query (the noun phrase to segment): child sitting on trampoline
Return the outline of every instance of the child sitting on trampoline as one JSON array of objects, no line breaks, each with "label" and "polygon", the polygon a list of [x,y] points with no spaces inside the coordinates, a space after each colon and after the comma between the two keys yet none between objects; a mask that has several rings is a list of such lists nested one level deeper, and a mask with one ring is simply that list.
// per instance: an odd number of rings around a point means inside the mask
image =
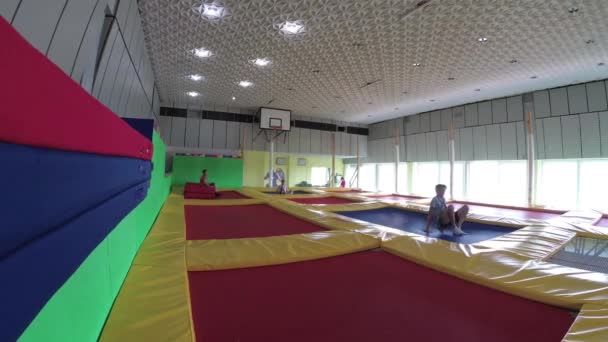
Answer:
[{"label": "child sitting on trampoline", "polygon": [[204,188],[212,188],[212,190],[215,194],[216,197],[219,197],[220,195],[219,193],[215,191],[215,183],[207,183],[207,169],[203,169],[201,178],[200,179],[200,185]]},{"label": "child sitting on trampoline", "polygon": [[464,205],[455,212],[453,205],[446,205],[444,196],[447,186],[443,184],[437,184],[435,188],[436,196],[432,199],[427,220],[425,231],[427,234],[431,231],[430,227],[434,222],[438,222],[438,227],[440,231],[450,225],[452,226],[454,235],[461,235],[465,234],[462,230],[462,225],[465,220],[469,210],[468,206]]},{"label": "child sitting on trampoline", "polygon": [[290,193],[287,186],[285,179],[280,179],[278,180],[280,184],[277,189],[276,192],[279,194],[286,194]]}]

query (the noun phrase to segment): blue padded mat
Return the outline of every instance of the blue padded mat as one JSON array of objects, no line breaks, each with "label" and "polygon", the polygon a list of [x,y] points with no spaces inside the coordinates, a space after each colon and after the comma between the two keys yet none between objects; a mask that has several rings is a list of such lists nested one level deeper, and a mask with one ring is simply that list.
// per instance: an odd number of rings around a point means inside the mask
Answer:
[{"label": "blue padded mat", "polygon": [[[308,192],[304,191],[296,190],[288,194],[297,194],[312,195],[313,193]],[[273,191],[274,192],[263,192],[266,194],[274,195],[278,195],[278,193]]]},{"label": "blue padded mat", "polygon": [[0,206],[1,229],[0,230],[0,258],[4,257],[30,241],[61,226],[74,217],[133,186],[150,179],[151,162],[143,160],[40,148],[4,143],[0,143],[0,158],[3,162],[0,168],[0,187],[4,204]]},{"label": "blue padded mat", "polygon": [[442,233],[438,230],[436,226],[432,226],[431,234],[427,234],[423,231],[426,226],[427,215],[426,214],[394,208],[381,208],[379,209],[356,211],[348,211],[338,212],[338,214],[352,218],[401,230],[412,233],[464,244],[470,244],[491,239],[511,232],[515,229],[498,226],[469,222],[465,222],[462,227],[463,231],[468,234],[461,236],[455,236],[452,229],[447,229]]},{"label": "blue padded mat", "polygon": [[[145,182],[132,187],[73,219],[62,226],[34,240],[10,254],[0,259],[1,290],[0,297],[0,341],[15,341],[21,334],[51,297],[65,282],[103,239],[112,231],[117,224],[145,198],[148,186]],[[37,212],[31,211],[29,215],[35,216]]]}]

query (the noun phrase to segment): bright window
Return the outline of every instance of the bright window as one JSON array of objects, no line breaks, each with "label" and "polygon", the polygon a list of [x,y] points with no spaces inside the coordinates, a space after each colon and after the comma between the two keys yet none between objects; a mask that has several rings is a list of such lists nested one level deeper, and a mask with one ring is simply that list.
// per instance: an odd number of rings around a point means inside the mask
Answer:
[{"label": "bright window", "polygon": [[425,196],[435,196],[435,187],[439,181],[439,163],[435,162],[425,162],[423,163],[413,163],[412,186],[412,192],[415,194]]},{"label": "bright window", "polygon": [[356,178],[354,178],[354,177],[356,170],[357,165],[355,164],[345,164],[345,175],[344,175],[346,183],[346,187],[351,187],[351,183],[352,183],[352,187],[356,187]]},{"label": "bright window", "polygon": [[[454,163],[453,194],[454,198],[460,199],[464,198],[464,188],[465,162],[456,162]],[[444,184],[450,187],[450,166],[449,162],[441,162],[439,166],[439,178],[437,183]],[[451,193],[449,187],[446,192],[447,194]]]},{"label": "bright window", "polygon": [[604,211],[608,209],[608,205],[606,202],[606,197],[608,193],[608,181],[605,180],[608,175],[608,160],[580,160],[579,187],[579,207]]},{"label": "bright window", "polygon": [[378,191],[384,192],[395,193],[395,163],[385,163],[383,164],[378,164]]},{"label": "bright window", "polygon": [[372,191],[377,191],[376,182],[376,164],[363,164],[360,169],[360,188],[365,190]]},{"label": "bright window", "polygon": [[397,192],[403,194],[407,194],[408,192],[408,164],[406,163],[399,163],[398,168],[398,177],[399,175],[398,187]]},{"label": "bright window", "polygon": [[467,199],[475,201],[502,204],[525,204],[526,200],[526,161],[473,161],[469,163],[467,183]]},{"label": "bright window", "polygon": [[326,186],[328,182],[329,178],[329,172],[327,168],[323,167],[312,167],[311,170],[311,184],[314,186]]},{"label": "bright window", "polygon": [[573,208],[577,207],[577,196],[578,160],[544,160],[538,162],[537,181],[536,202],[543,205],[562,208]]}]

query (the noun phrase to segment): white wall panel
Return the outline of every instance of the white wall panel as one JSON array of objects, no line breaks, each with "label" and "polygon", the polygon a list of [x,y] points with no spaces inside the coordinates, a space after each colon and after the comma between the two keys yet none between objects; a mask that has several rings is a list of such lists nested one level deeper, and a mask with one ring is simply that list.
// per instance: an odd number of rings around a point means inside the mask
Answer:
[{"label": "white wall panel", "polygon": [[213,144],[213,120],[207,120],[205,119],[200,121],[199,126],[199,148],[211,149]]},{"label": "white wall panel", "polygon": [[545,151],[544,130],[543,119],[536,119],[535,122],[534,134],[535,138],[535,148],[536,156],[535,154],[536,159],[545,159]]},{"label": "white wall panel", "polygon": [[418,161],[428,161],[427,147],[426,142],[426,138],[425,134],[417,134],[415,135],[416,143],[416,154]]},{"label": "white wall panel", "polygon": [[[289,135],[289,153],[299,153],[300,149],[300,128],[294,127],[292,127],[290,132]],[[330,137],[329,146],[329,152],[331,155],[331,139]]]},{"label": "white wall panel", "polygon": [[473,134],[473,154],[474,160],[487,160],[488,156],[487,153],[486,126],[478,126],[472,128]]},{"label": "white wall panel", "polygon": [[459,137],[460,135],[460,160],[474,160],[473,134],[473,128],[463,128],[459,130],[460,132]]},{"label": "white wall panel", "polygon": [[501,137],[500,127],[499,123],[494,125],[490,125],[486,126],[487,155],[488,160],[500,160],[502,155],[501,150],[501,142],[502,144]]},{"label": "white wall panel", "polygon": [[551,116],[558,116],[565,115],[569,114],[568,101],[567,90],[564,86],[564,88],[560,88],[552,89],[549,92],[551,107]]},{"label": "white wall panel", "polygon": [[186,118],[176,117],[172,118],[171,141],[169,145],[179,147],[184,147],[185,141]]},{"label": "white wall panel", "polygon": [[74,61],[85,32],[87,24],[96,4],[97,0],[83,0],[73,1],[67,3],[62,16],[57,26],[56,31],[51,42],[47,57],[53,61],[60,68],[69,75],[71,72]]},{"label": "white wall panel", "polygon": [[587,97],[586,88],[585,84],[580,84],[576,85],[570,86],[567,89],[568,96],[569,110],[570,114],[575,114],[584,113],[588,112]]},{"label": "white wall panel", "polygon": [[12,24],[17,31],[31,44],[43,54],[46,55],[50,42],[67,0],[45,0],[43,3],[38,0],[22,0],[20,4]]},{"label": "white wall panel", "polygon": [[129,68],[132,65],[128,56],[128,54],[125,50],[125,53],[124,53],[118,69],[114,84],[113,84],[108,106],[112,111],[116,112],[119,104],[121,95],[124,91],[124,87]]},{"label": "white wall panel", "polygon": [[492,111],[493,123],[503,123],[507,121],[507,114],[506,99],[495,99],[497,100],[492,100]]},{"label": "white wall panel", "polygon": [[340,132],[339,134],[341,139],[341,155],[346,156],[351,156],[353,155],[353,151],[351,149],[350,135],[349,134],[344,132]]},{"label": "white wall panel", "polygon": [[608,111],[604,111],[599,113],[600,129],[601,147],[601,151],[602,157],[608,157]]},{"label": "white wall panel", "polygon": [[523,99],[521,95],[519,96],[515,96],[507,98],[507,120],[510,122],[523,120],[524,116],[523,109]]},{"label": "white wall panel", "polygon": [[407,135],[419,133],[420,129],[420,116],[418,115],[410,115],[405,118],[406,122],[406,133]]},{"label": "white wall panel", "polygon": [[430,130],[433,131],[437,131],[441,130],[441,112],[439,111],[434,111],[430,113]]},{"label": "white wall panel", "polygon": [[606,94],[605,84],[602,80],[597,82],[592,82],[587,84],[586,87],[588,103],[589,111],[593,112],[596,111],[604,111],[608,109]]},{"label": "white wall panel", "polygon": [[430,118],[431,114],[429,113],[422,113],[424,114],[420,114],[420,132],[423,133],[428,132],[431,130],[430,126]]},{"label": "white wall panel", "polygon": [[321,131],[321,154],[327,155],[331,155],[331,132],[327,131]]},{"label": "white wall panel", "polygon": [[401,136],[400,139],[400,144],[399,155],[399,160],[400,162],[404,162],[407,161],[407,145],[406,147],[407,137],[405,136]]},{"label": "white wall panel", "polygon": [[519,121],[515,123],[516,127],[517,139],[517,159],[521,160],[522,159],[526,159],[527,157],[526,132],[525,128],[524,123],[523,121]]},{"label": "white wall panel", "polygon": [[196,118],[186,118],[185,147],[197,148],[199,144],[200,123],[200,119]]},{"label": "white wall panel", "polygon": [[[226,149],[236,150],[240,149],[240,126],[239,122],[227,122]],[[277,140],[283,141],[282,135]],[[285,151],[281,151],[279,148],[279,152],[287,152],[285,147]],[[276,144],[279,145],[279,143]]]},{"label": "white wall panel", "polygon": [[[78,50],[74,63],[70,72],[70,76],[88,92],[92,94],[93,83],[95,72],[95,67],[98,51],[102,48],[99,44],[99,39],[105,17],[104,7],[100,1],[95,8],[90,21],[87,26],[81,45]],[[106,45],[111,45],[114,40],[116,32],[110,32]],[[102,68],[100,63],[100,70],[106,70],[103,57],[100,62],[105,66]],[[107,59],[104,61],[107,63]]]},{"label": "white wall panel", "polygon": [[431,161],[435,161],[438,160],[437,141],[437,132],[430,132],[425,134],[427,157],[427,160]]},{"label": "white wall panel", "polygon": [[461,147],[460,130],[454,130],[454,156],[455,160],[461,160]]},{"label": "white wall panel", "polygon": [[460,128],[465,127],[465,110],[464,106],[460,106],[458,107],[454,107],[452,111],[454,126],[454,128]]},{"label": "white wall panel", "polygon": [[364,158],[368,157],[368,142],[365,136],[358,136],[358,138],[360,149],[360,158]]},{"label": "white wall panel", "polygon": [[452,119],[452,109],[450,108],[446,109],[441,110],[441,129],[444,130],[448,129],[450,123]]},{"label": "white wall panel", "polygon": [[389,138],[385,140],[384,149],[385,161],[388,162],[395,162],[395,149],[394,138]]},{"label": "white wall panel", "polygon": [[561,120],[563,145],[563,152],[564,158],[580,158],[582,154],[581,146],[581,142],[580,129],[581,131],[580,123],[578,115],[571,115],[573,116],[562,117]]},{"label": "white wall panel", "polygon": [[597,113],[589,113],[580,115],[581,140],[582,158],[597,158],[601,157],[601,144],[599,128],[600,128],[599,117]]},{"label": "white wall panel", "polygon": [[250,123],[241,122],[240,125],[240,133],[241,137],[244,147],[245,150],[252,150],[252,126],[254,126]]},{"label": "white wall panel", "polygon": [[98,98],[100,102],[105,103],[108,107],[111,97],[112,89],[118,73],[118,70],[123,60],[123,56],[126,55],[126,52],[123,41],[118,37],[111,54],[107,69],[104,73],[104,78],[103,76],[101,87]]},{"label": "white wall panel", "polygon": [[227,138],[226,140],[227,130],[227,122],[225,121],[213,120],[213,149],[226,149],[226,144]]},{"label": "white wall panel", "polygon": [[551,108],[549,94],[549,90],[538,91],[533,93],[534,101],[534,118],[543,118],[551,116]]},{"label": "white wall panel", "polygon": [[[350,146],[351,155],[356,157],[357,153],[357,146],[360,135],[354,134],[349,134]],[[362,151],[359,151],[359,155],[361,152]],[[366,137],[362,136],[360,136],[364,138]]]},{"label": "white wall panel", "polygon": [[478,124],[481,125],[485,125],[492,124],[492,106],[491,101],[486,101],[478,103]]},{"label": "white wall panel", "polygon": [[437,143],[437,159],[440,161],[445,161],[449,159],[448,150],[448,136],[447,131],[438,131],[437,133],[436,131]]},{"label": "white wall panel", "polygon": [[321,152],[321,131],[319,130],[311,130],[310,133],[311,148],[310,153],[316,154],[320,154]]},{"label": "white wall panel", "polygon": [[562,135],[561,122],[559,117],[549,118],[543,119],[543,127],[545,146],[545,157],[548,159],[563,158],[563,146]]},{"label": "white wall panel", "polygon": [[172,118],[168,116],[161,116],[159,119],[159,124],[160,134],[162,138],[166,145],[169,145],[170,143]]},{"label": "white wall panel", "polygon": [[10,23],[12,18],[14,15],[20,1],[21,0],[4,0],[0,1],[0,16],[2,16],[6,21]]},{"label": "white wall panel", "polygon": [[[417,149],[416,144],[417,140],[415,135],[407,135],[406,138],[406,160],[409,162],[417,161],[418,157],[417,154]],[[607,138],[607,142],[608,144],[608,140]],[[371,154],[371,149],[370,152]]]},{"label": "white wall panel", "polygon": [[478,123],[478,107],[476,103],[474,104],[469,104],[465,106],[465,126],[476,126]]},{"label": "white wall panel", "polygon": [[501,145],[501,159],[506,160],[517,160],[517,135],[515,123],[505,123],[500,125]]}]

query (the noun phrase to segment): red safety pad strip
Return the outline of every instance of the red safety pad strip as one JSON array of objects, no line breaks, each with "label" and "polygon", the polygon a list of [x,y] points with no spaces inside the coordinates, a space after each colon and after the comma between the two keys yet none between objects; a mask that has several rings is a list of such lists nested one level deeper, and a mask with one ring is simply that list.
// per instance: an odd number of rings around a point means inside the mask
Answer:
[{"label": "red safety pad strip", "polygon": [[0,113],[0,141],[18,144],[57,149],[106,155],[121,156],[150,160],[152,155],[152,142],[144,137],[88,93],[60,69],[22,38],[16,30],[2,18],[0,18],[0,40],[2,44],[0,51],[0,74],[2,78],[0,89],[4,99]]},{"label": "red safety pad strip", "polygon": [[386,342],[421,341],[558,341],[562,339],[574,319],[568,311],[510,295],[465,281],[421,266],[381,251],[370,251],[323,259],[275,266],[207,272],[189,272],[190,295],[195,332],[199,341],[241,341],[256,342],[279,341],[343,341],[358,342],[381,341]]},{"label": "red safety pad strip", "polygon": [[186,236],[188,240],[227,239],[242,238],[263,237],[296,234],[324,231],[326,229],[296,218],[267,205],[261,204],[259,205],[215,206],[195,206],[185,205],[186,229]]},{"label": "red safety pad strip", "polygon": [[202,195],[199,193],[191,193],[185,192],[184,194],[184,198],[189,199],[204,199],[208,200],[229,199],[250,199],[250,197],[244,195],[239,192],[235,191],[218,191],[219,195],[218,197],[208,198],[197,198],[197,195]]},{"label": "red safety pad strip", "polygon": [[[522,219],[526,219],[547,220],[561,215],[557,213],[546,212],[535,210],[529,210],[512,208],[498,207],[494,207],[489,205],[467,204],[472,212],[473,211],[477,214],[493,216]],[[453,204],[456,210],[467,203],[457,202],[451,202],[448,204]]]},{"label": "red safety pad strip", "polygon": [[357,203],[357,201],[342,198],[330,197],[319,197],[315,198],[290,198],[289,200],[297,203],[304,204],[344,204]]}]

